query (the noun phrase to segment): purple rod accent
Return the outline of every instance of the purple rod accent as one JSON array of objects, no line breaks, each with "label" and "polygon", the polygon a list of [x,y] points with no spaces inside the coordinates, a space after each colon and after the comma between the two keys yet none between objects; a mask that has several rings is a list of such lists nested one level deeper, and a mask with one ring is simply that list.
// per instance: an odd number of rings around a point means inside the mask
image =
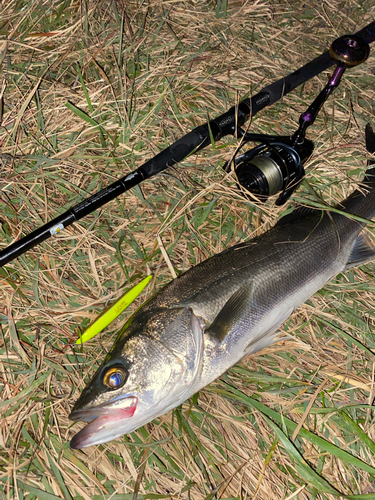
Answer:
[{"label": "purple rod accent", "polygon": [[332,75],[329,80],[328,84],[332,86],[333,87],[337,87],[339,84],[342,76],[346,68],[344,67],[346,66],[337,65]]},{"label": "purple rod accent", "polygon": [[303,114],[302,112],[301,118],[303,121],[307,123],[312,122],[313,118],[313,116],[312,114],[308,112],[304,112]]}]

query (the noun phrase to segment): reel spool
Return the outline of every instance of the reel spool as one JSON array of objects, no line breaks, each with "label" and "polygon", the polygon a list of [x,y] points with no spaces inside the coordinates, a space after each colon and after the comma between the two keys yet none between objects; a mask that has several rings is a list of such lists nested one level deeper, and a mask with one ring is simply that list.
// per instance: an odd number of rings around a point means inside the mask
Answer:
[{"label": "reel spool", "polygon": [[[300,154],[292,147],[285,143],[279,142],[271,142],[266,144],[262,144],[244,153],[233,160],[238,186],[241,190],[241,187],[257,196],[261,201],[265,201],[268,197],[276,194],[281,193],[276,202],[277,206],[283,204],[289,197],[301,181],[305,173],[302,163]],[[305,141],[304,150],[307,143],[311,144],[311,151],[306,152],[303,156],[305,158],[311,154],[313,147],[311,141]],[[223,168],[229,173],[231,169],[231,162],[227,162]]]}]

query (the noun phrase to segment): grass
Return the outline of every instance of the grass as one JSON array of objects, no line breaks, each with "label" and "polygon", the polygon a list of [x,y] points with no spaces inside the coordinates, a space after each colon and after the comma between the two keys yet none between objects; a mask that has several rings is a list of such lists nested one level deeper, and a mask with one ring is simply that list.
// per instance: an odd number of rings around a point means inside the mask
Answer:
[{"label": "grass", "polygon": [[[69,449],[69,441],[80,425],[68,421],[68,414],[89,376],[111,346],[125,314],[94,340],[78,348],[73,345],[79,334],[110,300],[151,271],[155,278],[129,312],[181,272],[229,246],[260,233],[272,225],[288,208],[253,204],[241,198],[231,177],[224,176],[221,165],[232,156],[237,141],[227,138],[129,192],[0,270],[0,343],[1,400],[0,495],[7,499],[206,499],[292,499],[375,498],[374,353],[374,264],[369,264],[337,276],[292,315],[284,327],[294,340],[272,347],[238,365],[184,405],[127,436],[107,444],[78,451]],[[317,2],[299,3],[234,0],[79,2],[74,0],[29,2],[10,0],[3,3],[0,16],[1,114],[0,244],[2,248],[138,166],[192,128],[226,111],[231,105],[323,52],[335,37],[358,30],[375,19],[372,2]],[[364,127],[368,120],[374,124],[374,55],[364,64],[346,72],[341,85],[327,103],[309,134],[316,144],[305,181],[290,201],[313,205],[334,204],[349,193],[365,166]],[[299,116],[325,84],[328,73],[318,76],[254,118],[252,132],[288,134],[295,129]]]}]

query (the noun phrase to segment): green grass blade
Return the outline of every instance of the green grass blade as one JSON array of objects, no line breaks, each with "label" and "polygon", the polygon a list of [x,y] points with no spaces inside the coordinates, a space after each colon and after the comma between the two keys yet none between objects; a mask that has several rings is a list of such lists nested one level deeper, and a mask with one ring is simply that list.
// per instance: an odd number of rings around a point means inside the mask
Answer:
[{"label": "green grass blade", "polygon": [[264,414],[263,417],[276,434],[278,438],[283,445],[285,450],[294,462],[298,472],[304,480],[312,485],[319,490],[336,496],[341,496],[341,493],[333,487],[325,480],[315,472],[303,458],[297,449],[291,441],[273,421]]},{"label": "green grass blade", "polygon": [[77,64],[77,69],[80,81],[86,100],[88,107],[90,113],[93,113],[94,110],[92,104],[87,88],[84,81],[80,66],[78,65]]},{"label": "green grass blade", "polygon": [[99,132],[101,144],[102,147],[105,148],[107,147],[104,136],[104,134],[108,136],[110,136],[109,135],[101,125],[95,120],[88,115],[82,110],[77,107],[72,103],[68,101],[65,105],[71,111],[77,116],[95,128],[97,128]]},{"label": "green grass blade", "polygon": [[36,496],[37,499],[44,500],[61,500],[61,497],[58,497],[50,493],[48,493],[27,483],[20,480],[17,480],[17,488],[25,493],[27,492],[32,494]]},{"label": "green grass blade", "polygon": [[370,358],[374,359],[375,357],[375,353],[374,353],[359,341],[339,327],[334,324],[327,321],[321,318],[319,318],[319,322],[320,322],[328,326],[336,331],[341,335],[354,344],[366,353]]},{"label": "green grass blade", "polygon": [[[324,452],[329,453],[340,459],[373,475],[375,475],[375,469],[361,460],[322,438],[302,427],[300,430],[298,435],[306,439],[313,444],[317,446]],[[228,390],[224,392],[229,396],[235,396],[235,398],[245,404],[255,408],[262,413],[262,414],[271,418],[280,425],[285,425],[292,433],[298,425],[291,420],[277,412],[267,407],[255,399],[247,396],[239,391],[225,384]]]},{"label": "green grass blade", "polygon": [[15,396],[7,400],[1,402],[0,404],[0,408],[3,408],[7,406],[17,402],[22,399],[26,400],[26,397],[39,387],[39,386],[45,382],[50,375],[50,373],[48,372],[43,374],[38,378],[32,382],[29,386],[20,392]]}]

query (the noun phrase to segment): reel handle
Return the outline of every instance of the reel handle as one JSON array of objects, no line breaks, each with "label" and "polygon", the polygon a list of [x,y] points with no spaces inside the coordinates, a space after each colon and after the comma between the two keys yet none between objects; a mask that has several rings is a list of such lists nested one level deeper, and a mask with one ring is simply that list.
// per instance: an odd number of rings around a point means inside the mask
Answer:
[{"label": "reel handle", "polygon": [[330,56],[338,66],[343,66],[346,68],[354,67],[364,62],[368,58],[370,51],[369,43],[367,43],[361,38],[355,35],[344,35],[333,42],[330,47],[329,52]]}]

